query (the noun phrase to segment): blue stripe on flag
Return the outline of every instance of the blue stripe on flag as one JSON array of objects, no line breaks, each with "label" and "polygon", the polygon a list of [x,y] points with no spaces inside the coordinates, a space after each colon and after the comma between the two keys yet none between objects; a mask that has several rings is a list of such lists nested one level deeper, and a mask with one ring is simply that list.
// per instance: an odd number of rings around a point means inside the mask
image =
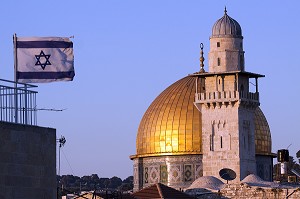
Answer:
[{"label": "blue stripe on flag", "polygon": [[73,48],[73,42],[59,41],[17,41],[16,45],[18,49],[19,48]]},{"label": "blue stripe on flag", "polygon": [[75,76],[75,72],[73,71],[69,71],[67,72],[17,72],[16,77],[17,75],[17,79],[58,79],[69,78],[73,78]]}]

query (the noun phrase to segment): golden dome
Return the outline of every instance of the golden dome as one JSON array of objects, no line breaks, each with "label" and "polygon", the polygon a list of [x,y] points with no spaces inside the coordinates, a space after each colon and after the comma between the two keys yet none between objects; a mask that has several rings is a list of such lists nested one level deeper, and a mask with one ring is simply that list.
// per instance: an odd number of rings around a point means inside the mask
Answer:
[{"label": "golden dome", "polygon": [[154,156],[166,154],[170,154],[174,155],[179,154],[201,154],[201,118],[200,113],[193,104],[195,95],[195,77],[188,76],[171,85],[166,89],[154,100],[145,113],[140,123],[136,140],[137,156]]},{"label": "golden dome", "polygon": [[257,108],[255,112],[255,140],[256,150],[256,154],[263,155],[268,155],[272,153],[271,151],[271,147],[272,145],[270,129],[267,121],[263,113],[260,108]]},{"label": "golden dome", "polygon": [[[196,76],[186,76],[173,84],[166,89],[154,100],[145,113],[140,123],[138,130],[136,141],[136,154],[130,158],[166,155],[179,155],[202,154],[202,143],[201,132],[202,128],[201,119],[201,114],[194,105],[195,89],[196,91],[195,84]],[[271,154],[271,135],[267,121],[259,107],[256,109],[255,116],[255,132],[256,154]]]}]

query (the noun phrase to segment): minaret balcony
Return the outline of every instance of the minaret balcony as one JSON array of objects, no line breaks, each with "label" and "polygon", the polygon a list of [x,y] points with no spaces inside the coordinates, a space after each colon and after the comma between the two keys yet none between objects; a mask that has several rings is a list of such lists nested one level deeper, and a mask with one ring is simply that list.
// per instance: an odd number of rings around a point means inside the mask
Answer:
[{"label": "minaret balcony", "polygon": [[228,91],[213,91],[215,92],[196,93],[195,96],[195,103],[198,104],[210,103],[214,103],[223,102],[221,103],[230,102],[235,102],[237,101],[255,103],[259,103],[259,94],[258,92],[254,93],[250,92]]}]

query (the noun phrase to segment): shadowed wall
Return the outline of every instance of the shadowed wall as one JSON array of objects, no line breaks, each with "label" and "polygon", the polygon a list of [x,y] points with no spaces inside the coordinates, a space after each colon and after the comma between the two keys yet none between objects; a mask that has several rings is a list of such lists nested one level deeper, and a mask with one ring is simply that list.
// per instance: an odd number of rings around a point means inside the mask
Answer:
[{"label": "shadowed wall", "polygon": [[45,199],[56,198],[56,129],[48,128],[34,126],[14,124],[12,123],[0,122],[0,198],[29,199]]}]

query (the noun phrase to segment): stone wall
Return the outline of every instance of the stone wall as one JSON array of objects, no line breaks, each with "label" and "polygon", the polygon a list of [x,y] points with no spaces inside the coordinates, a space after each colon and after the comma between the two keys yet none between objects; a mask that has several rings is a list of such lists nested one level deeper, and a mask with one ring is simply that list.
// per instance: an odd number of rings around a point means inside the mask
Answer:
[{"label": "stone wall", "polygon": [[257,174],[260,178],[266,181],[273,181],[273,157],[266,155],[256,155],[256,156]]},{"label": "stone wall", "polygon": [[254,199],[286,199],[284,198],[293,199],[299,199],[300,197],[300,185],[296,188],[275,188],[265,187],[251,186],[241,183],[243,184],[228,184],[223,188],[219,191],[215,190],[210,190],[202,188],[197,189],[193,190],[188,190],[186,193],[198,199]]},{"label": "stone wall", "polygon": [[56,198],[56,131],[55,129],[9,123],[0,122],[0,198],[9,199],[52,199]]},{"label": "stone wall", "polygon": [[221,198],[230,198],[235,199],[233,198],[240,199],[246,199],[250,198],[253,199],[260,199],[264,198],[271,199],[282,199],[287,197],[290,193],[289,199],[299,199],[300,197],[300,188],[274,188],[258,187],[254,186],[252,187],[248,185],[244,184],[228,184],[220,191],[220,195],[224,197]]},{"label": "stone wall", "polygon": [[211,37],[210,39],[210,43],[209,60],[208,58],[209,64],[209,72],[218,72],[235,71],[244,70],[244,64],[243,57],[244,59],[243,43],[243,39],[241,38],[219,37]]}]

